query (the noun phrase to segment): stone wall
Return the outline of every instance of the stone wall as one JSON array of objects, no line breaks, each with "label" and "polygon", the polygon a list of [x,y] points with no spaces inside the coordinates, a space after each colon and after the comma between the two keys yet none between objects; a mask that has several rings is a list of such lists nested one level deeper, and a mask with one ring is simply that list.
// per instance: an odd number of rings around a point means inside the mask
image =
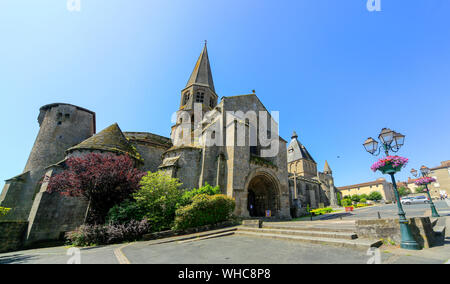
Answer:
[{"label": "stone wall", "polygon": [[[401,240],[399,220],[397,219],[381,219],[377,220],[356,220],[357,233],[359,237],[373,239],[383,239],[387,241],[393,242],[397,245],[401,245]],[[434,242],[434,233],[432,224],[429,217],[422,217],[409,219],[411,230],[415,239],[422,248],[429,248],[433,246]]]},{"label": "stone wall", "polygon": [[[29,246],[37,243],[49,241],[56,241],[62,239],[65,233],[74,230],[84,223],[88,205],[88,203],[83,197],[73,197],[63,196],[59,193],[47,193],[48,181],[42,184],[34,200],[33,205],[30,211],[29,220],[29,225],[27,231],[27,236],[26,245]],[[60,168],[56,167],[51,167],[46,174],[49,177],[59,172]]]},{"label": "stone wall", "polygon": [[10,251],[16,250],[21,248],[23,244],[28,223],[19,221],[0,221],[0,253]]}]

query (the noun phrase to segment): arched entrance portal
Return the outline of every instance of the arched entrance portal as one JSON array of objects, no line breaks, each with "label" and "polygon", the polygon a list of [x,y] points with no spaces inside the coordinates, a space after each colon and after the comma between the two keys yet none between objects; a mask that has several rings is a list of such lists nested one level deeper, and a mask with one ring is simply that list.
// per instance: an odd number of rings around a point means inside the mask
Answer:
[{"label": "arched entrance portal", "polygon": [[266,211],[270,210],[273,216],[278,215],[280,209],[279,192],[277,184],[272,178],[265,175],[258,175],[253,178],[250,182],[248,188],[248,210],[251,217],[266,217]]}]

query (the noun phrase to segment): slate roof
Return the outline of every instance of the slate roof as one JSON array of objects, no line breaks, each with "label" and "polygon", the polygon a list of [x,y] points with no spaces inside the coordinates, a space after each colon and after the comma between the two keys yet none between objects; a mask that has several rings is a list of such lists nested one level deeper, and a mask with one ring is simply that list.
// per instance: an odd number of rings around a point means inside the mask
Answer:
[{"label": "slate roof", "polygon": [[202,52],[198,59],[193,71],[187,84],[186,87],[187,88],[195,84],[203,86],[208,87],[215,93],[215,89],[208,55],[206,43]]},{"label": "slate roof", "polygon": [[67,150],[67,152],[71,152],[77,150],[89,150],[93,151],[95,150],[113,152],[119,154],[128,154],[132,157],[138,160],[141,160],[139,153],[135,149],[129,142],[121,130],[117,123],[115,123],[97,134],[91,137],[77,145]]},{"label": "slate roof", "polygon": [[309,160],[317,164],[304,145],[301,144],[298,139],[298,136],[294,130],[293,136],[292,134],[292,139],[288,146],[288,152],[287,157],[288,159],[288,163],[302,159]]}]

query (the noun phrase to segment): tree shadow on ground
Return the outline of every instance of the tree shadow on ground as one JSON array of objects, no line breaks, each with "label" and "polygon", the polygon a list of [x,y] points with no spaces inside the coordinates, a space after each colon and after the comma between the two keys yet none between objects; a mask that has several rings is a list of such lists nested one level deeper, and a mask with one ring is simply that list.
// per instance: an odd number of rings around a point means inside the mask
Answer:
[{"label": "tree shadow on ground", "polygon": [[13,254],[15,255],[1,256],[0,257],[0,264],[9,264],[20,263],[24,263],[24,261],[34,258],[33,256],[29,256],[18,254]]}]

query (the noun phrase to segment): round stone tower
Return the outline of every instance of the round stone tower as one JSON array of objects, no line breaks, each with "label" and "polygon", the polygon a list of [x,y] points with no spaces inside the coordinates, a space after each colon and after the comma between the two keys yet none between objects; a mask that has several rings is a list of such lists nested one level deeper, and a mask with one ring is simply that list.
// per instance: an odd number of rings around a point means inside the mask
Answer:
[{"label": "round stone tower", "polygon": [[40,130],[26,165],[24,172],[37,170],[45,168],[64,159],[66,150],[80,143],[95,134],[96,130],[96,126],[95,113],[86,109],[73,105],[60,103],[56,103],[44,106],[40,109],[40,113],[38,119]]},{"label": "round stone tower", "polygon": [[60,103],[56,103],[41,107],[38,119],[40,129],[24,170],[22,174],[6,181],[5,186],[0,197],[0,204],[4,207],[13,208],[4,218],[14,220],[27,220],[36,195],[40,189],[40,182],[46,172],[46,168],[63,160],[66,155],[66,150],[80,143],[95,134],[96,130],[96,126],[95,113],[91,111],[73,105]]}]

